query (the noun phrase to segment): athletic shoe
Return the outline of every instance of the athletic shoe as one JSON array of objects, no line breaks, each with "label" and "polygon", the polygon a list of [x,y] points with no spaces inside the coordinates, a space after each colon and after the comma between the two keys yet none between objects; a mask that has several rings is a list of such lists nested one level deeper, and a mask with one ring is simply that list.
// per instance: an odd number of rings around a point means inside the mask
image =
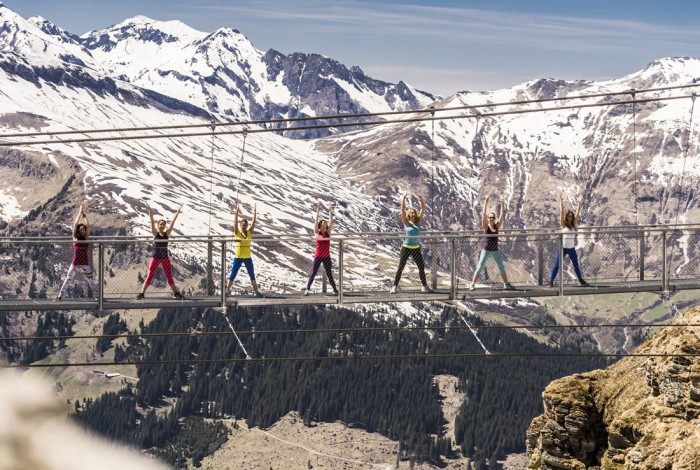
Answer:
[{"label": "athletic shoe", "polygon": [[554,283],[553,281],[549,281],[547,285],[547,286],[551,288],[554,287]]},{"label": "athletic shoe", "polygon": [[254,291],[252,294],[253,296],[257,298],[261,298],[265,296],[259,291]]},{"label": "athletic shoe", "polygon": [[434,292],[433,289],[426,285],[425,284],[422,288],[422,292],[427,293],[432,293]]},{"label": "athletic shoe", "polygon": [[308,289],[304,289],[303,291],[303,295],[306,296],[308,296],[310,292],[310,290]]},{"label": "athletic shoe", "polygon": [[586,287],[590,285],[584,280],[582,279],[579,279],[579,283],[580,285]]},{"label": "athletic shoe", "polygon": [[339,295],[339,293],[338,289],[333,289],[333,293],[335,296]]},{"label": "athletic shoe", "polygon": [[473,284],[470,284],[469,289],[470,291],[474,291],[475,289],[475,284],[471,283]]},{"label": "athletic shoe", "polygon": [[137,300],[143,299],[144,297],[144,293],[140,293],[134,298]]},{"label": "athletic shoe", "polygon": [[514,290],[514,287],[509,282],[505,282],[507,283],[504,283],[503,288],[505,290]]},{"label": "athletic shoe", "polygon": [[177,299],[184,300],[184,297],[180,291],[176,291],[178,292],[173,293],[173,298]]},{"label": "athletic shoe", "polygon": [[390,294],[395,294],[397,292],[397,288],[396,286],[392,286],[389,291]]}]

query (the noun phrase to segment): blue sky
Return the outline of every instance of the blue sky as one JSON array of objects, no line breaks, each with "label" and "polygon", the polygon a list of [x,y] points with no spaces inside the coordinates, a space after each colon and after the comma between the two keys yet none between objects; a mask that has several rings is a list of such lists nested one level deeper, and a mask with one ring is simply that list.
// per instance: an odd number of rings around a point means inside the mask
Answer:
[{"label": "blue sky", "polygon": [[198,30],[210,32],[222,27],[235,28],[248,37],[255,47],[264,51],[272,48],[286,54],[294,52],[321,53],[349,66],[358,64],[370,77],[391,82],[403,81],[436,94],[449,95],[459,91],[481,91],[509,87],[525,81],[545,77],[568,79],[602,80],[620,77],[638,70],[654,59],[672,56],[700,57],[700,2],[683,1],[551,0],[433,0],[429,1],[393,0],[237,0],[1,0],[4,4],[24,17],[39,15],[76,34],[106,27],[138,14],[161,20],[177,19]]}]

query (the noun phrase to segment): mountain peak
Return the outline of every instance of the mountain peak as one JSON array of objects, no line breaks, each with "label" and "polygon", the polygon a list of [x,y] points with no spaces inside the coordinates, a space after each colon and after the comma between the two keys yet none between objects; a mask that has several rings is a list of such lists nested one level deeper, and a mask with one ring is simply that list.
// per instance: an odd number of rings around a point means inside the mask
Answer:
[{"label": "mountain peak", "polygon": [[107,29],[112,30],[122,30],[130,28],[140,30],[144,29],[160,31],[174,37],[183,38],[187,38],[193,36],[202,37],[207,34],[192,28],[178,20],[170,20],[166,21],[156,20],[142,15],[138,15],[127,19],[116,25]]}]

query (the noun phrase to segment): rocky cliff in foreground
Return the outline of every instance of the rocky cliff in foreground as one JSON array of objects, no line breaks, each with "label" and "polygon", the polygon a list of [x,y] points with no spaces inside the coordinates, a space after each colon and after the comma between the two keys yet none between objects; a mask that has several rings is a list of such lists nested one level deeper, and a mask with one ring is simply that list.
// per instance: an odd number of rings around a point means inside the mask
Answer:
[{"label": "rocky cliff in foreground", "polygon": [[639,347],[634,353],[654,356],[625,358],[607,369],[566,377],[551,383],[543,393],[545,413],[533,420],[527,433],[527,446],[530,459],[529,468],[556,469],[671,469],[676,470],[700,468],[700,356],[700,327],[692,327],[700,322],[700,308],[692,308],[673,320],[674,327],[667,327]]}]

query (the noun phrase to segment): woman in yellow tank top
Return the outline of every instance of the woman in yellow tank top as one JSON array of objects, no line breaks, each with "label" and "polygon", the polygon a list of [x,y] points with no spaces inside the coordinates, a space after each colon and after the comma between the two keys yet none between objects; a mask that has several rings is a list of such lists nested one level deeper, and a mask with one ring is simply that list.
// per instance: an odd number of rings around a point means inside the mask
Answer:
[{"label": "woman in yellow tank top", "polygon": [[239,211],[239,205],[236,206],[233,225],[234,229],[234,235],[236,239],[236,248],[231,271],[229,275],[225,293],[229,294],[233,283],[238,272],[241,266],[245,265],[247,271],[250,279],[253,290],[253,295],[257,297],[263,297],[262,293],[259,291],[255,276],[253,264],[250,252],[250,242],[256,223],[256,206],[254,203],[252,220],[249,227],[247,219],[242,220],[239,227],[238,221]]}]

